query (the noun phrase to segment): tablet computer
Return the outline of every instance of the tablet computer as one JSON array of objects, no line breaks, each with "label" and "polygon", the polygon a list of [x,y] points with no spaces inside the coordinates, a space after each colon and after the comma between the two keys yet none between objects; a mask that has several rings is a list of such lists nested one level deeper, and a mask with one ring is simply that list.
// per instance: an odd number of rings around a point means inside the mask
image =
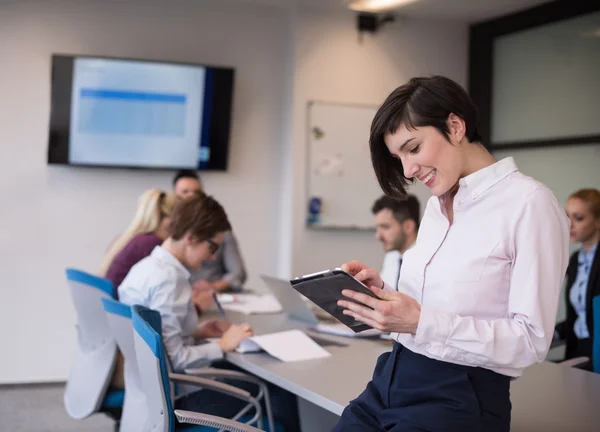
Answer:
[{"label": "tablet computer", "polygon": [[347,289],[363,293],[374,298],[379,298],[369,290],[365,285],[343,270],[338,268],[302,276],[290,281],[292,287],[307,298],[351,329],[356,333],[373,328],[368,325],[354,319],[353,317],[343,314],[344,308],[337,305],[337,301],[341,299],[348,301],[354,301],[342,295],[342,290]]}]

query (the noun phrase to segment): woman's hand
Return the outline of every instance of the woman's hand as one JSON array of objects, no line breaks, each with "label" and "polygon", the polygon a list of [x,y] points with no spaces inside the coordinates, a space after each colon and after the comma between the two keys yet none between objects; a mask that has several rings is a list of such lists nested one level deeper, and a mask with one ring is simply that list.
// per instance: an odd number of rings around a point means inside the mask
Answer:
[{"label": "woman's hand", "polygon": [[383,288],[384,284],[378,271],[374,269],[369,267],[358,261],[349,261],[351,262],[344,263],[341,267],[344,271],[350,274],[368,287],[373,286],[379,288]]},{"label": "woman's hand", "polygon": [[338,305],[344,308],[343,314],[351,316],[355,319],[383,332],[391,332],[415,334],[420,318],[420,306],[414,298],[399,292],[381,289],[383,282],[378,272],[357,261],[353,261],[343,265],[342,269],[349,273],[366,285],[379,298],[376,299],[365,294],[350,290],[341,291],[343,295],[355,301],[339,300]]}]

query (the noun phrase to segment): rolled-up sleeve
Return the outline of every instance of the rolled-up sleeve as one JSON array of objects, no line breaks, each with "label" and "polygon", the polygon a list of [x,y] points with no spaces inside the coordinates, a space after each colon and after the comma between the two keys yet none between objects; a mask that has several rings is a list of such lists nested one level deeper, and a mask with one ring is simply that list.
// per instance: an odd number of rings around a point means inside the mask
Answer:
[{"label": "rolled-up sleeve", "polygon": [[165,347],[173,368],[176,371],[182,371],[187,368],[203,367],[215,360],[223,358],[223,353],[218,344],[214,342],[198,345],[190,345],[185,343],[183,336],[182,328],[178,319],[176,311],[187,306],[187,304],[178,304],[175,297],[175,278],[168,278],[165,281],[153,288],[154,292],[150,297],[150,302],[149,307],[159,312],[161,316],[162,326],[162,336]]},{"label": "rolled-up sleeve", "polygon": [[511,238],[512,262],[506,318],[487,320],[452,313],[423,306],[414,341],[420,348],[441,358],[458,363],[489,368],[497,367],[524,368],[545,359],[552,339],[562,284],[569,257],[568,221],[562,208],[547,189],[539,188],[531,193],[519,214]]}]

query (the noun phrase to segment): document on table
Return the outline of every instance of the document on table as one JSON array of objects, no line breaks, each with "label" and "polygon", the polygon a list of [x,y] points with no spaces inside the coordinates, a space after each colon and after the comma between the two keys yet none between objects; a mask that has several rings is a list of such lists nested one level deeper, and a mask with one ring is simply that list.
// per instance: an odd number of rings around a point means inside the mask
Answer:
[{"label": "document on table", "polygon": [[257,314],[278,313],[283,311],[281,305],[273,295],[267,294],[263,295],[253,294],[238,294],[232,295],[228,294],[224,294],[218,296],[218,297],[223,309],[231,311],[238,312],[249,315],[250,314]]},{"label": "document on table", "polygon": [[236,351],[240,353],[258,352],[263,350],[282,361],[289,362],[329,357],[331,354],[320,346],[302,331],[298,330],[285,331],[264,335],[254,336],[243,341]]}]

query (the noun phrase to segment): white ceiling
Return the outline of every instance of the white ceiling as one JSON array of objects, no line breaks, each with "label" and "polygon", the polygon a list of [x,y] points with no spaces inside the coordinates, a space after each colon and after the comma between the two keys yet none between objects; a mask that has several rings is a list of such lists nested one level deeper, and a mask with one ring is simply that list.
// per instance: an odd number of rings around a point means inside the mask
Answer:
[{"label": "white ceiling", "polygon": [[[549,1],[547,0],[419,0],[399,8],[396,13],[409,17],[433,19],[443,19],[470,22],[482,21],[523,10]],[[345,9],[348,0],[237,0],[248,3],[273,6],[288,7],[295,5],[300,8],[305,7],[339,10]]]}]

